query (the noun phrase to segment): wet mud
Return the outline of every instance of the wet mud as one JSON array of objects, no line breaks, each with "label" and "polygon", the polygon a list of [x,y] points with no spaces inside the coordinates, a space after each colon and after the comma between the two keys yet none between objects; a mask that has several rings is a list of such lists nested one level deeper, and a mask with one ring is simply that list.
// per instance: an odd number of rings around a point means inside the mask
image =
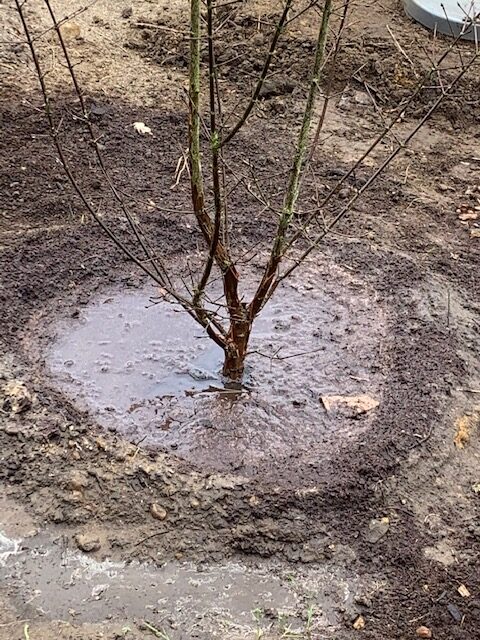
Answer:
[{"label": "wet mud", "polygon": [[[419,623],[431,628],[434,639],[472,640],[480,629],[478,501],[480,338],[479,219],[461,220],[457,212],[478,207],[478,107],[476,74],[469,74],[412,145],[369,191],[309,265],[306,288],[287,288],[259,322],[254,345],[270,357],[251,354],[246,390],[235,400],[218,392],[218,357],[171,308],[149,307],[149,286],[100,233],[71,192],[53,151],[25,49],[17,46],[18,26],[7,9],[7,35],[13,45],[3,59],[8,91],[1,96],[0,231],[0,479],[9,501],[1,506],[0,639],[25,640],[25,619],[31,640],[144,639],[153,635],[139,624],[146,619],[173,638],[251,637],[285,638],[288,625],[308,638],[308,606],[316,608],[310,636],[324,640],[402,640],[415,637]],[[158,251],[177,265],[200,248],[192,220],[186,171],[175,187],[175,169],[187,139],[183,88],[187,81],[181,61],[163,59],[173,47],[183,56],[184,38],[174,31],[180,22],[157,15],[161,3],[136,1],[131,18],[122,18],[120,7],[98,0],[93,11],[78,16],[82,37],[71,42],[110,169]],[[393,0],[356,4],[342,67],[312,171],[321,198],[352,165],[431,63],[423,30],[408,21]],[[304,21],[286,34],[278,58],[290,76],[275,73],[244,132],[231,144],[227,180],[239,185],[231,195],[235,221],[232,238],[241,253],[251,245],[267,251],[276,219],[246,188],[254,175],[274,206],[282,200],[295,130],[303,105],[301,86],[312,50],[312,27]],[[65,146],[86,192],[128,242],[128,229],[102,181],[52,44],[45,53],[57,92],[53,103]],[[247,100],[260,52],[267,47],[272,8],[260,2],[229,24],[218,53],[223,56],[237,36],[246,66],[221,60],[228,104]],[[380,404],[362,416],[326,412],[318,397],[322,394],[366,394]],[[393,139],[351,178],[326,213],[333,216],[381,161]],[[398,136],[411,129],[440,93],[433,85],[407,111]],[[28,391],[21,413],[14,413],[4,387]],[[100,549],[85,554],[78,549],[77,536],[99,536]],[[306,181],[298,212],[310,211],[316,194]],[[143,52],[111,45],[143,39]],[[131,125],[142,120],[154,135],[140,137]],[[28,533],[7,526],[26,516]],[[309,355],[274,360],[276,343],[282,356],[307,351]],[[192,598],[178,609],[173,602],[181,591]],[[137,28],[144,11],[153,29]],[[436,53],[444,41],[435,38],[427,43]],[[248,609],[263,608],[259,625]],[[157,335],[159,327],[167,328],[171,342]],[[134,358],[127,353],[130,338],[136,346]],[[364,630],[353,627],[361,614]],[[287,628],[279,619],[287,611]]]},{"label": "wet mud", "polygon": [[265,465],[277,467],[280,478],[283,468],[282,461],[293,454],[301,466],[321,455],[340,438],[349,439],[368,428],[370,416],[365,413],[346,416],[340,411],[327,411],[321,400],[322,396],[370,396],[379,404],[382,395],[381,347],[386,331],[384,311],[375,302],[375,293],[342,269],[326,268],[305,272],[280,290],[255,322],[243,388],[237,391],[226,389],[221,374],[222,352],[189,316],[167,302],[150,303],[154,290],[148,287],[138,291],[105,293],[83,309],[78,319],[64,322],[46,355],[46,362],[57,384],[70,395],[72,401],[92,411],[109,430],[126,436],[130,441],[172,452],[206,471],[234,470],[246,474],[255,473]]}]

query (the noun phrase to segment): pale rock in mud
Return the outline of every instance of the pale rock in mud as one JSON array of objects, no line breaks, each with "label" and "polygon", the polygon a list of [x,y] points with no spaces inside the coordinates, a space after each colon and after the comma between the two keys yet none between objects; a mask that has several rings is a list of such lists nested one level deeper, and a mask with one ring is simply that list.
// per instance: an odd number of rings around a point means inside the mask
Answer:
[{"label": "pale rock in mud", "polygon": [[432,636],[432,632],[428,627],[424,626],[421,626],[417,628],[416,633],[417,637],[425,639],[430,639],[434,636]]},{"label": "pale rock in mud", "polygon": [[366,538],[368,542],[374,544],[381,540],[385,536],[388,531],[390,527],[390,522],[388,517],[384,517],[380,519],[372,519],[369,524],[368,530],[366,534]]},{"label": "pale rock in mud", "polygon": [[167,516],[167,512],[166,509],[156,503],[152,503],[151,507],[150,508],[150,514],[151,514],[153,518],[160,520],[165,520]]},{"label": "pale rock in mud", "polygon": [[79,549],[84,552],[89,553],[97,551],[101,548],[101,544],[99,538],[94,535],[86,533],[87,534],[77,534],[75,537],[75,541]]},{"label": "pale rock in mud", "polygon": [[365,628],[366,624],[364,617],[360,615],[361,616],[358,616],[353,624],[353,628],[356,630],[362,630]]},{"label": "pale rock in mud", "polygon": [[[81,38],[81,30],[80,25],[70,19],[64,23],[60,25],[59,30],[62,37],[65,43],[70,43]],[[60,45],[57,34],[53,30],[49,38],[49,42],[54,45]]]},{"label": "pale rock in mud", "polygon": [[339,411],[348,417],[355,418],[364,414],[378,407],[380,402],[367,395],[352,396],[332,395],[326,395],[321,397],[320,399],[328,414],[334,411]]}]

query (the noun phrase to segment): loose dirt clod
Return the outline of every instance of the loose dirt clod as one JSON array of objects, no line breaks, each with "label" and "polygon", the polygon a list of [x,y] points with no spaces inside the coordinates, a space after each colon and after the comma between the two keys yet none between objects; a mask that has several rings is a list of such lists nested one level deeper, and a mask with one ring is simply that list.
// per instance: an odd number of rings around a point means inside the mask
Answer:
[{"label": "loose dirt clod", "polygon": [[[60,31],[63,38],[65,42],[70,43],[81,38],[81,28],[79,24],[70,20],[71,21],[66,22],[60,26]],[[48,40],[53,44],[58,44],[58,36],[53,31]]]},{"label": "loose dirt clod", "polygon": [[366,627],[366,622],[363,616],[359,615],[353,624],[353,628],[356,630],[362,630]]},{"label": "loose dirt clod", "polygon": [[67,479],[67,484],[68,488],[74,491],[82,491],[89,486],[89,479],[87,474],[79,470],[73,470],[69,475]]},{"label": "loose dirt clod", "polygon": [[3,404],[3,410],[11,414],[17,414],[22,413],[31,408],[33,400],[32,395],[27,388],[24,382],[17,380],[11,380],[4,385],[3,390],[4,397]]},{"label": "loose dirt clod", "polygon": [[368,530],[366,536],[367,541],[374,544],[378,542],[382,538],[383,538],[388,531],[390,526],[390,521],[388,517],[384,517],[380,519],[373,519],[370,521]]}]

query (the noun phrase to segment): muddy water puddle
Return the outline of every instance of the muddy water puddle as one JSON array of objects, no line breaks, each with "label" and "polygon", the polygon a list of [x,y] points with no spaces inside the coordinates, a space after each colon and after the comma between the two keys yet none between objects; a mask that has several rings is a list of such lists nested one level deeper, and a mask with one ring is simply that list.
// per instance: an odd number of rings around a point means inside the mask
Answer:
[{"label": "muddy water puddle", "polygon": [[222,356],[220,348],[206,338],[201,329],[188,315],[164,302],[153,305],[150,301],[152,289],[112,292],[99,298],[82,310],[78,319],[63,324],[46,359],[47,365],[60,386],[82,406],[90,409],[102,425],[127,437],[132,441],[159,447],[201,466],[214,470],[238,470],[248,473],[262,466],[285,462],[293,456],[307,463],[341,434],[351,436],[365,428],[369,418],[354,420],[327,414],[320,400],[321,395],[367,395],[380,398],[382,378],[378,365],[380,345],[385,331],[385,320],[373,293],[346,272],[330,269],[312,273],[284,287],[258,317],[254,328],[247,365],[246,388],[238,395],[217,391],[223,387],[220,373]]},{"label": "muddy water puddle", "polygon": [[[286,625],[301,626],[308,605],[314,607],[316,628],[336,627],[340,620],[340,613],[351,606],[360,586],[359,577],[346,575],[335,567],[325,567],[303,572],[277,565],[247,566],[239,562],[200,565],[170,562],[160,567],[150,564],[116,562],[109,560],[99,561],[68,547],[66,539],[62,537],[53,538],[44,533],[25,539],[12,539],[0,532],[0,581],[19,619],[64,620],[76,624],[101,622],[105,620],[148,620],[168,629],[172,638],[178,633],[209,632],[214,634],[242,629],[250,633],[256,625],[269,624],[282,618]],[[273,618],[261,620],[264,611],[275,611]]]}]

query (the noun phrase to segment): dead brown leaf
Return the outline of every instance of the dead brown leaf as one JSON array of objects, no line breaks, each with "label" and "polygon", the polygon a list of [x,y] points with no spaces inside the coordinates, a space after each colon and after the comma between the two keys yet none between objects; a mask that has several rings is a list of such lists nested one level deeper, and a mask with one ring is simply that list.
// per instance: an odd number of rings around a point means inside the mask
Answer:
[{"label": "dead brown leaf", "polygon": [[463,449],[468,442],[472,431],[478,424],[479,420],[480,413],[476,412],[474,414],[466,415],[459,417],[455,422],[456,434],[454,439],[454,443],[457,448]]}]

